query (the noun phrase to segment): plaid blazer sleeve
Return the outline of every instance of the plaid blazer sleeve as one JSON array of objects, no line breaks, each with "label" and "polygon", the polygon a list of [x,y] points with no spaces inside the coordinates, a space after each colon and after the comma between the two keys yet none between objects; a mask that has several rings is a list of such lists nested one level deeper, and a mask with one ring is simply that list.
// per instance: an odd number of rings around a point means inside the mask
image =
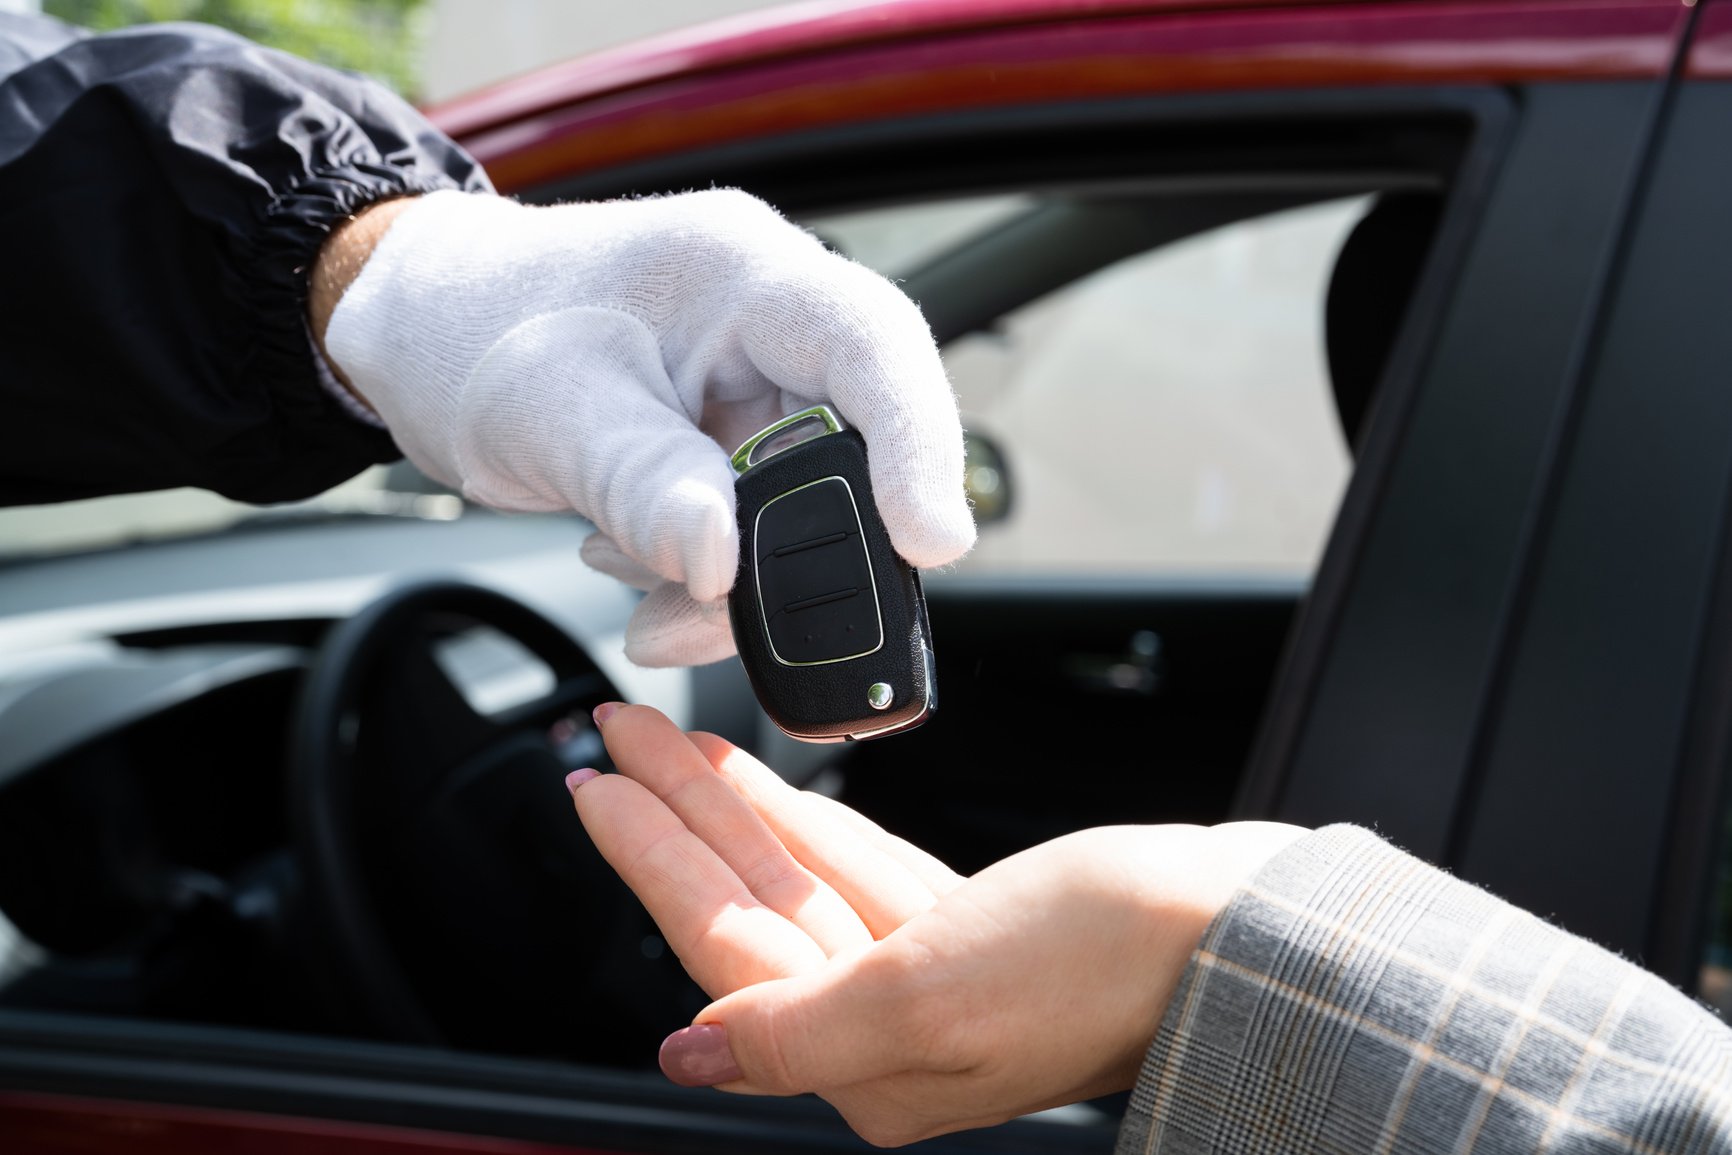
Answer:
[{"label": "plaid blazer sleeve", "polygon": [[1119,1134],[1117,1154],[1229,1152],[1324,1153],[1535,1152],[1732,1153],[1732,1028],[1660,978],[1350,826],[1330,826],[1307,836],[1273,859],[1210,925],[1175,995],[1146,1059]]}]

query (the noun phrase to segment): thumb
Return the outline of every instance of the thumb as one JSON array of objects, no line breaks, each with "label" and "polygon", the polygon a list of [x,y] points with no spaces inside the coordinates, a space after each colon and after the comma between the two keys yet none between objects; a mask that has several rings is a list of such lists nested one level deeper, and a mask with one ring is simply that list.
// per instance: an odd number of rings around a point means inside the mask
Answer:
[{"label": "thumb", "polygon": [[782,1095],[821,1092],[885,1076],[919,1064],[910,1042],[920,1036],[909,1028],[909,984],[895,982],[896,963],[887,959],[882,944],[852,956],[842,956],[814,973],[753,984],[716,1001],[697,1016],[697,1024],[674,1033],[663,1044],[660,1054],[661,1069],[673,1082],[688,1086],[717,1086],[732,1092]]},{"label": "thumb", "polygon": [[733,474],[725,451],[700,429],[666,372],[654,334],[637,319],[606,308],[575,307],[539,315],[515,326],[486,352],[466,381],[450,440],[466,495],[500,509],[538,511],[573,509],[589,518],[614,546],[644,570],[687,586],[695,598],[710,602],[726,595],[739,564]]}]

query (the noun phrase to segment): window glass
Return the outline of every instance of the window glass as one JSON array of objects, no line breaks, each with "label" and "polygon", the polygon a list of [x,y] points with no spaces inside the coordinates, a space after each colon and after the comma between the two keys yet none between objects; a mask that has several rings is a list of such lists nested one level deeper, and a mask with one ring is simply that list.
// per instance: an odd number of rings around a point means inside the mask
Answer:
[{"label": "window glass", "polygon": [[810,223],[813,230],[857,260],[892,278],[902,277],[947,250],[1024,213],[1037,203],[1034,197],[1022,193],[905,205],[894,209],[834,214]]},{"label": "window glass", "polygon": [[[1061,572],[1306,577],[1316,565],[1349,471],[1349,456],[1329,384],[1322,333],[1324,296],[1335,255],[1366,203],[1351,197],[1239,222],[1109,264],[999,318],[994,326],[951,342],[943,354],[970,431],[986,435],[1001,452],[1012,503],[1009,517],[984,529],[977,549],[957,567],[963,573]],[[1034,203],[1032,198],[981,198],[944,207],[900,207],[805,222],[853,257],[898,277],[965,238],[981,235]]]}]

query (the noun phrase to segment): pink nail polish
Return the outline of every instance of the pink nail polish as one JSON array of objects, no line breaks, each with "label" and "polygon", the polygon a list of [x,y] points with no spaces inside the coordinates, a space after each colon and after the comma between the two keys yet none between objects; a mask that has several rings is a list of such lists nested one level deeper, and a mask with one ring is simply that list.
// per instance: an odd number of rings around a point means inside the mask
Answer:
[{"label": "pink nail polish", "polygon": [[623,703],[613,702],[607,702],[599,705],[592,711],[592,718],[597,726],[603,725],[620,707]]},{"label": "pink nail polish", "polygon": [[659,1051],[659,1063],[665,1075],[676,1084],[692,1087],[712,1086],[740,1079],[742,1074],[729,1049],[725,1028],[717,1024],[702,1024],[678,1030],[666,1038]]}]

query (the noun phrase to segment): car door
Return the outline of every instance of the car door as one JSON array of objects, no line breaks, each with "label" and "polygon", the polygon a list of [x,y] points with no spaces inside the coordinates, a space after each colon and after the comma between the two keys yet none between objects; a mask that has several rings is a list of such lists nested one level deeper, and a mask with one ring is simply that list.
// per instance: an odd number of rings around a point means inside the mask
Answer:
[{"label": "car door", "polygon": [[1729,634],[1727,524],[1732,455],[1732,336],[1721,321],[1732,294],[1732,215],[1725,210],[1732,179],[1732,85],[1717,58],[1732,28],[1723,2],[1701,11],[1689,59],[1653,111],[1646,164],[1627,190],[1631,210],[1611,254],[1595,325],[1576,353],[1574,372],[1530,508],[1466,767],[1465,787],[1443,851],[1450,865],[1519,902],[1636,959],[1689,990],[1696,991],[1706,950],[1724,958],[1728,923],[1707,915],[1717,900],[1715,866],[1725,862]]},{"label": "car door", "polygon": [[1374,824],[1402,844],[1692,989],[1698,978],[1722,817],[1726,735],[1725,520],[1731,454],[1727,328],[1716,319],[1732,295],[1732,234],[1725,208],[1732,89],[1705,64],[1725,36],[1724,4],[1700,13],[1693,57],[1668,84],[1527,90],[1527,133],[1576,100],[1598,103],[1592,142],[1567,127],[1542,151],[1513,150],[1502,197],[1465,264],[1460,302],[1425,374],[1389,484],[1368,517],[1326,655],[1299,655],[1316,676],[1267,731],[1246,804],[1309,823],[1347,818]]},{"label": "car door", "polygon": [[[1732,763],[1725,721],[1732,712],[1732,638],[1728,638],[1727,561],[1722,554],[1701,626],[1702,645],[1658,873],[1654,877],[1648,956],[1655,970],[1690,990],[1732,1022]],[[1713,302],[1727,300],[1726,273],[1732,266],[1732,246],[1723,205],[1732,174],[1727,171],[1724,152],[1708,142],[1725,139],[1732,100],[1732,6],[1717,0],[1702,13],[1686,62],[1666,154],[1667,161],[1685,172],[1676,191],[1694,193],[1689,236],[1701,235],[1705,242],[1698,259],[1687,263],[1697,279],[1694,289],[1697,310],[1682,339],[1697,354],[1697,372],[1723,389],[1732,360],[1724,327],[1715,320]],[[1706,169],[1697,166],[1692,150],[1705,148]],[[1719,529],[1721,549],[1732,536],[1723,524]]]}]

